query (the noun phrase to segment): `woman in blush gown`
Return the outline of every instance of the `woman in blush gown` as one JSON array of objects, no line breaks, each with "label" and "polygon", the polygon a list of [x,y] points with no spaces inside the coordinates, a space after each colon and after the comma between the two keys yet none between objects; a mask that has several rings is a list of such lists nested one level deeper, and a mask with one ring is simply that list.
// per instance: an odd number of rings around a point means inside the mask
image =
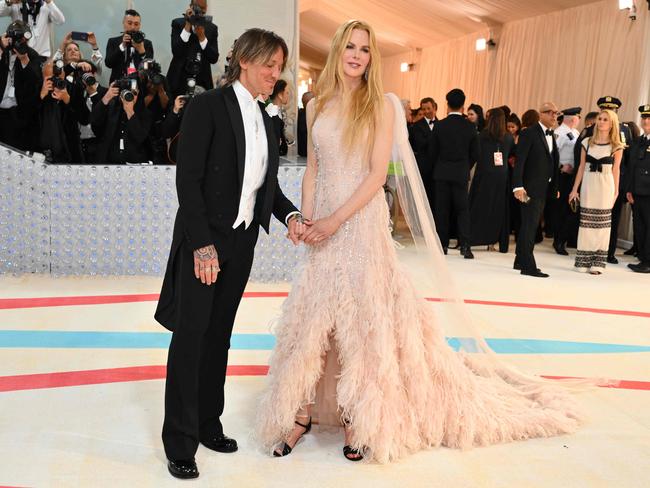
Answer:
[{"label": "woman in blush gown", "polygon": [[[260,404],[256,424],[256,438],[266,451],[276,456],[288,455],[315,422],[322,426],[344,426],[344,456],[351,461],[365,459],[385,464],[422,449],[444,445],[459,448],[574,432],[581,419],[570,396],[561,388],[501,367],[492,354],[465,354],[448,346],[438,312],[420,296],[400,263],[389,230],[389,215],[382,188],[395,144],[408,149],[408,136],[398,100],[394,95],[383,96],[379,53],[372,28],[362,21],[349,21],[340,27],[333,40],[326,66],[317,84],[317,98],[307,106],[309,137],[307,166],[303,182],[302,212],[310,227],[302,237],[308,248],[306,261],[297,276],[275,328],[277,343],[270,361],[268,383]],[[404,171],[411,176],[416,193],[410,196],[420,212],[426,212],[426,197],[410,148]],[[438,240],[431,254],[441,276],[448,272]],[[430,226],[424,230],[429,245],[436,234]],[[402,207],[411,205],[404,193],[399,193]],[[483,362],[472,356],[491,357]],[[429,212],[424,220],[433,222]]]}]

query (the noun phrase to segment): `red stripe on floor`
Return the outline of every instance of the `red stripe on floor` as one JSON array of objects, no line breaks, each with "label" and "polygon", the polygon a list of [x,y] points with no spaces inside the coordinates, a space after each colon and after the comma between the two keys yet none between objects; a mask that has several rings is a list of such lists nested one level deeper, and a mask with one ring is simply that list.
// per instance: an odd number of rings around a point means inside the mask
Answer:
[{"label": "red stripe on floor", "polygon": [[[64,387],[101,384],[164,379],[166,375],[166,366],[143,366],[105,369],[51,373],[8,376],[0,377],[0,392]],[[267,374],[269,366],[261,365],[232,365],[228,367],[227,374],[231,376],[262,376]]]},{"label": "red stripe on floor", "polygon": [[[166,373],[166,367],[162,365],[144,366],[78,371],[8,376],[0,377],[0,392],[54,388],[76,386],[101,384],[165,379]],[[230,365],[227,371],[228,376],[265,376],[269,370],[267,365]],[[650,391],[650,382],[622,380],[609,380],[611,384],[604,387],[619,389]],[[583,378],[557,376],[543,376],[549,379],[585,379]]]},{"label": "red stripe on floor", "polygon": [[[24,298],[6,298],[0,299],[0,309],[13,309],[66,306],[111,304],[157,301],[160,294],[131,294],[126,295],[82,296]],[[602,314],[650,318],[650,312],[594,308],[560,305],[480,300],[466,299],[466,304],[521,308],[543,309],[565,311],[586,312]],[[243,298],[284,298],[288,296],[288,292],[245,292]],[[426,298],[433,302],[441,302],[442,298]]]}]

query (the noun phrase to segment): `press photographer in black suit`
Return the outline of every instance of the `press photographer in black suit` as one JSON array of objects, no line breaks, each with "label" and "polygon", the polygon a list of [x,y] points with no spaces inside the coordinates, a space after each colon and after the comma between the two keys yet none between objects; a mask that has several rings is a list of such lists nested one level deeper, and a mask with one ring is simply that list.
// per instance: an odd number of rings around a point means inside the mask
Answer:
[{"label": "press photographer in black suit", "polygon": [[42,77],[40,66],[40,57],[36,51],[28,47],[27,43],[31,33],[28,25],[21,21],[14,21],[8,27],[6,32],[0,38],[0,141],[17,149],[26,150],[35,149],[34,138],[29,136],[37,131],[37,114]]},{"label": "press photographer in black suit", "polygon": [[97,164],[145,163],[151,160],[151,149],[149,143],[149,136],[152,124],[152,115],[144,105],[144,95],[138,83],[138,74],[113,82],[101,100],[93,106],[91,117],[91,125],[95,134],[101,134],[97,149]]},{"label": "press photographer in black suit", "polygon": [[[77,81],[74,71],[66,76],[66,66],[63,60],[59,60],[53,63],[47,63],[43,69],[43,82],[40,95],[39,121],[40,119],[39,148],[46,156],[47,161],[55,163],[80,163],[84,162],[81,145],[79,125],[88,125],[90,118],[90,112],[85,102],[83,84]],[[75,65],[81,70],[86,69],[89,73],[92,69],[89,63],[81,61]]]},{"label": "press photographer in black suit", "polygon": [[435,214],[437,230],[446,255],[449,244],[449,231],[452,206],[457,216],[458,235],[461,253],[467,259],[473,259],[470,244],[470,223],[468,189],[470,169],[480,157],[478,133],[475,126],[463,116],[465,95],[461,89],[453,89],[446,95],[448,116],[436,123],[430,145],[430,160],[434,162],[433,177],[435,184]]},{"label": "press photographer in black suit", "polygon": [[288,49],[285,42],[274,33],[260,29],[250,29],[239,38],[234,48],[227,86],[198,95],[189,104],[183,117],[176,175],[179,208],[176,218],[169,260],[155,316],[156,320],[173,333],[168,356],[165,398],[165,418],[162,435],[170,473],[177,478],[195,478],[199,476],[194,457],[199,443],[212,450],[225,453],[238,450],[237,442],[225,435],[220,418],[224,408],[224,386],[231,334],[236,313],[249,276],[260,226],[268,232],[271,214],[288,226],[289,236],[295,244],[305,228],[301,215],[282,192],[278,183],[279,154],[273,126],[262,104],[256,100],[260,94],[269,95],[286,64]]},{"label": "press photographer in black suit", "polygon": [[154,58],[154,51],[152,43],[145,36],[141,30],[141,17],[139,13],[133,9],[125,10],[123,21],[123,34],[109,39],[107,44],[106,51],[105,65],[111,69],[110,82],[131,74],[136,72],[142,61],[146,58]]},{"label": "press photographer in black suit", "polygon": [[558,191],[559,155],[552,128],[556,125],[559,112],[555,104],[548,102],[543,104],[540,110],[540,121],[521,132],[517,148],[517,157],[513,173],[513,191],[515,196],[521,203],[521,226],[517,241],[514,269],[520,270],[522,275],[538,277],[546,277],[550,276],[538,268],[533,254],[536,230],[544,208],[547,197],[558,198]]},{"label": "press photographer in black suit", "polygon": [[212,17],[205,15],[207,10],[207,0],[193,0],[182,18],[173,19],[171,27],[171,44],[173,57],[170,64],[167,75],[171,89],[171,93],[174,97],[185,93],[188,79],[193,78],[197,84],[207,90],[214,87],[211,69],[211,65],[217,63],[219,58],[218,41],[218,27],[212,23]]}]

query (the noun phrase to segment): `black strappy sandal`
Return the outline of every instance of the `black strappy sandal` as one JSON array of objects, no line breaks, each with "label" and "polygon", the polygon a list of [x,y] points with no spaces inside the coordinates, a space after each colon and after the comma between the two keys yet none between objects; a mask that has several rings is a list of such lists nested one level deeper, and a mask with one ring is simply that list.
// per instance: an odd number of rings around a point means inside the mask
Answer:
[{"label": "black strappy sandal", "polygon": [[[309,422],[305,425],[295,420],[295,424],[306,429],[295,442],[294,447],[300,440],[305,434],[309,433],[312,427],[312,419],[313,418],[309,417]],[[291,453],[293,448],[291,447],[285,442],[282,449],[282,452],[280,453],[275,449],[273,453],[274,457],[282,457],[286,456]]]},{"label": "black strappy sandal", "polygon": [[[363,460],[363,449],[354,449],[349,445],[345,445],[343,448],[343,453],[345,458],[349,460],[355,462]],[[351,425],[349,420],[344,420],[344,427],[348,427]]]},{"label": "black strappy sandal", "polygon": [[[347,459],[354,462],[360,461],[363,459],[363,455],[360,449],[353,449],[351,446],[347,445],[343,447],[343,453],[346,459]],[[351,456],[355,456],[356,457],[351,457]]]}]

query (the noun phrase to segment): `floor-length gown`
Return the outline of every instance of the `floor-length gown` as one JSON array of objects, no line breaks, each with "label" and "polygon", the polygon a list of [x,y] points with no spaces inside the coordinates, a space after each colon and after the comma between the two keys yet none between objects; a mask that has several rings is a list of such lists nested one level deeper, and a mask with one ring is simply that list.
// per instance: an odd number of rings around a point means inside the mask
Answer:
[{"label": "floor-length gown", "polygon": [[575,266],[580,271],[603,272],[606,266],[611,229],[612,217],[612,209],[614,204],[616,191],[613,173],[614,158],[611,144],[598,144],[591,142],[588,137],[582,144],[586,151],[586,163],[580,193],[580,218]]},{"label": "floor-length gown", "polygon": [[[449,347],[431,306],[419,296],[398,260],[388,227],[388,209],[381,190],[368,204],[346,221],[332,237],[308,249],[306,261],[295,280],[275,329],[277,343],[271,358],[268,384],[259,406],[255,436],[269,454],[292,431],[297,411],[311,404],[314,420],[324,424],[340,425],[341,418],[351,422],[353,429],[353,447],[365,448],[366,459],[384,463],[425,448],[443,445],[462,448],[528,438],[550,436],[574,431],[579,423],[579,416],[571,399],[557,389],[538,388],[530,385],[513,385],[497,377],[483,377],[469,367],[463,356]],[[341,119],[331,104],[314,122],[312,136],[318,168],[315,193],[313,220],[329,216],[350,198],[369,172],[367,145],[359,143],[346,155],[343,149]]]}]

